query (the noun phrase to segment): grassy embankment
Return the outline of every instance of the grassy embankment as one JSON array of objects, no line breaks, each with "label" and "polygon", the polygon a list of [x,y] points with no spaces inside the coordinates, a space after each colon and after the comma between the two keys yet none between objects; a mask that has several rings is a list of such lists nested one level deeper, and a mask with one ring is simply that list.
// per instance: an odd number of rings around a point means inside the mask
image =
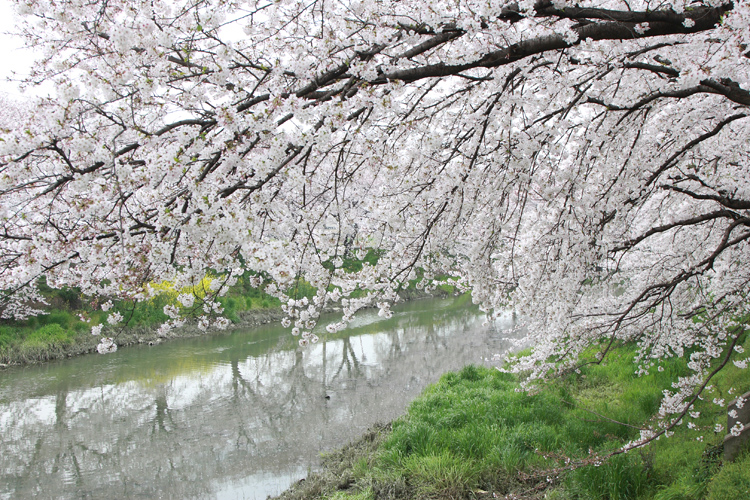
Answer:
[{"label": "grassy embankment", "polygon": [[[50,360],[94,351],[100,338],[90,335],[92,325],[102,324],[107,325],[107,316],[112,312],[119,312],[127,320],[126,327],[106,327],[103,334],[115,337],[118,346],[159,340],[155,329],[170,318],[162,312],[165,305],[176,303],[177,292],[163,294],[152,300],[138,303],[114,301],[113,307],[106,313],[98,305],[106,300],[101,298],[97,300],[84,296],[77,290],[55,290],[43,285],[39,289],[50,305],[44,308],[49,313],[20,321],[0,320],[0,364],[22,364]],[[281,314],[261,314],[280,308],[279,300],[252,287],[246,279],[240,279],[227,295],[219,299],[224,309],[223,315],[236,324],[243,324],[243,318],[253,315],[274,318]],[[189,328],[187,334],[194,334]]]},{"label": "grassy embankment", "polygon": [[[469,366],[457,373],[447,373],[412,403],[406,415],[390,425],[374,429],[362,440],[324,458],[324,468],[279,497],[285,500],[308,499],[342,500],[503,498],[565,500],[580,499],[729,500],[750,498],[750,450],[730,465],[722,462],[722,441],[727,429],[716,432],[716,424],[727,425],[726,407],[712,403],[715,397],[728,402],[737,396],[726,393],[730,386],[742,391],[750,389],[750,371],[738,369],[730,363],[714,379],[713,387],[694,408],[701,416],[689,420],[700,430],[689,429],[686,421],[675,428],[674,436],[657,440],[644,448],[617,455],[600,464],[560,471],[570,462],[591,460],[592,454],[604,455],[639,436],[637,427],[654,420],[664,389],[671,389],[671,380],[688,372],[683,360],[674,358],[661,363],[663,371],[653,370],[648,376],[636,377],[632,358],[634,346],[622,346],[602,365],[589,365],[565,377],[553,381],[534,394],[519,392],[517,378],[490,368]],[[750,335],[740,340],[750,350]]]},{"label": "grassy embankment", "polygon": [[[169,284],[153,285],[167,292],[149,301],[139,303],[114,301],[113,308],[105,313],[99,306],[106,298],[93,299],[82,295],[77,289],[55,290],[40,282],[40,291],[50,305],[44,308],[48,313],[20,322],[0,319],[0,365],[34,363],[78,355],[95,351],[99,338],[90,335],[92,325],[105,324],[104,335],[113,337],[119,346],[141,343],[151,343],[163,340],[156,333],[157,327],[169,319],[163,311],[165,305],[177,305],[176,297],[180,293],[194,293],[198,299],[193,309],[202,315],[200,300],[205,294],[206,283],[199,284],[191,290],[184,289],[179,291],[170,288]],[[280,303],[278,299],[252,287],[247,276],[241,276],[225,297],[218,298],[224,309],[222,314],[237,326],[251,326],[281,319]],[[371,249],[362,261],[351,258],[344,259],[343,268],[348,271],[359,271],[364,263],[375,264],[378,259],[378,253]],[[299,298],[304,296],[311,297],[316,293],[316,289],[299,279],[294,289],[286,291],[288,295]],[[112,312],[119,312],[125,320],[126,327],[111,327],[107,325],[107,316]],[[193,324],[172,332],[170,336],[189,336],[203,334]],[[404,297],[420,296],[415,287],[416,280],[405,290]],[[439,283],[437,291],[445,295],[453,293],[453,287]],[[358,296],[365,292],[357,289],[352,296]]]}]

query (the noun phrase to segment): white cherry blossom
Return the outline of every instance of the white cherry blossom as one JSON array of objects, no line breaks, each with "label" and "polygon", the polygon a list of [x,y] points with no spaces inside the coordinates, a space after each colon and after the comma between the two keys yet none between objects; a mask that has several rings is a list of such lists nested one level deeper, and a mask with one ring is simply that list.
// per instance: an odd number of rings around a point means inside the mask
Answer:
[{"label": "white cherry blossom", "polygon": [[[731,361],[741,368],[738,319],[749,315],[750,251],[750,7],[749,1],[673,2],[658,7],[644,0],[486,2],[477,0],[416,2],[333,1],[318,10],[307,1],[139,0],[26,0],[18,6],[26,21],[17,29],[41,54],[26,85],[54,81],[58,97],[29,100],[0,125],[0,310],[3,318],[37,315],[34,286],[42,276],[53,287],[75,287],[102,299],[152,300],[161,282],[183,291],[213,277],[200,295],[181,293],[162,334],[204,308],[203,327],[219,326],[217,299],[243,275],[284,303],[289,326],[306,346],[323,308],[339,301],[343,315],[327,331],[343,329],[360,309],[377,305],[386,318],[399,290],[415,279],[427,291],[435,284],[420,276],[451,276],[449,283],[471,295],[491,319],[508,308],[520,312],[534,350],[511,368],[527,375],[526,384],[606,359],[612,345],[632,341],[640,347],[632,368],[643,375],[665,358],[687,356],[692,375],[675,380],[661,407],[662,422],[633,445],[667,434],[709,383],[710,366]],[[301,279],[320,291],[306,303],[296,292]],[[350,268],[347,263],[365,258],[368,251],[378,252],[378,262]]]}]

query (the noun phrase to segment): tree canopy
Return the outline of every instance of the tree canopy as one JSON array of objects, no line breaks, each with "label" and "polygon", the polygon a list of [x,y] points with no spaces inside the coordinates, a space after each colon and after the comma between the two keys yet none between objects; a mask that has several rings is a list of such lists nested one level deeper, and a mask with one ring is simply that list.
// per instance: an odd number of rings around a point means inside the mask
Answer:
[{"label": "tree canopy", "polygon": [[[750,6],[747,1],[527,1],[253,0],[24,0],[16,3],[26,22],[20,28],[29,45],[43,51],[26,86],[52,80],[59,96],[37,100],[22,119],[4,128],[0,150],[0,284],[5,317],[26,314],[34,283],[43,275],[51,286],[79,286],[85,293],[143,300],[158,292],[151,284],[169,281],[180,287],[198,284],[209,271],[218,276],[209,292],[219,296],[239,274],[250,272],[283,300],[303,344],[316,338],[310,331],[325,303],[342,301],[345,314],[329,331],[343,328],[358,308],[377,302],[386,316],[399,288],[412,278],[429,287],[434,276],[448,275],[491,314],[515,307],[526,319],[534,351],[514,366],[534,379],[602,359],[614,343],[635,340],[640,346],[638,371],[657,369],[661,358],[687,355],[695,375],[678,380],[662,405],[663,414],[683,416],[718,364],[747,362],[734,348],[747,317],[750,273]],[[308,304],[289,292],[300,277],[320,290]],[[342,266],[344,258],[363,259],[369,249],[378,250],[379,260],[358,270]],[[202,305],[207,318],[219,310],[209,294]],[[182,297],[184,307],[195,307],[192,297]]]}]

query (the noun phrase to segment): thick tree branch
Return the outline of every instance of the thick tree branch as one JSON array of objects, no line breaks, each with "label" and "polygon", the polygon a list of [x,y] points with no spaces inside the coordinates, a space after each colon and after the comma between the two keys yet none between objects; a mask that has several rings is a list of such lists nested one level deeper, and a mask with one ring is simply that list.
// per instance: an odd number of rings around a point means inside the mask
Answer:
[{"label": "thick tree branch", "polygon": [[718,194],[699,194],[687,189],[682,188],[678,186],[668,185],[662,185],[661,188],[685,194],[695,199],[704,200],[713,200],[728,208],[736,210],[750,210],[750,200],[746,200],[731,198],[727,196]]},{"label": "thick tree branch", "polygon": [[[371,81],[370,84],[382,84],[394,80],[412,82],[420,79],[453,75],[478,67],[497,67],[509,64],[528,57],[546,52],[575,46],[582,40],[590,39],[594,41],[609,40],[622,40],[654,37],[675,34],[688,34],[713,29],[726,11],[731,9],[732,4],[718,8],[704,8],[680,15],[665,11],[657,11],[650,13],[628,13],[622,16],[607,13],[616,19],[620,16],[624,20],[588,24],[571,28],[578,36],[578,40],[573,42],[557,34],[539,37],[523,41],[490,53],[472,62],[456,65],[449,65],[441,63],[414,68],[393,71]],[[647,21],[650,23],[649,29],[641,33],[635,30],[636,24]],[[681,23],[688,17],[694,21],[694,25],[688,28]],[[624,21],[627,16],[638,21]],[[683,20],[676,23],[677,18]]]},{"label": "thick tree branch", "polygon": [[712,25],[719,21],[721,15],[728,10],[732,10],[733,4],[729,3],[719,8],[701,7],[678,13],[671,9],[648,11],[620,11],[605,9],[578,7],[566,7],[561,9],[555,8],[550,0],[537,1],[535,17],[554,17],[572,19],[597,19],[607,21],[614,21],[622,23],[664,23],[682,26],[686,19],[691,19],[695,22],[712,22]]},{"label": "thick tree branch", "polygon": [[723,78],[717,81],[710,79],[701,80],[701,84],[714,90],[715,92],[720,94],[739,104],[750,106],[750,92],[741,88],[739,84],[727,78]]},{"label": "thick tree branch", "polygon": [[661,73],[673,77],[678,77],[680,72],[675,69],[667,66],[660,65],[656,65],[639,62],[626,62],[623,66],[626,68],[644,69],[656,73]]},{"label": "thick tree branch", "polygon": [[671,230],[680,227],[690,226],[700,224],[709,221],[724,218],[735,220],[742,218],[737,213],[729,210],[719,210],[698,216],[655,227],[649,230],[637,237],[629,240],[616,247],[612,248],[610,252],[618,252],[630,249],[651,236]]}]

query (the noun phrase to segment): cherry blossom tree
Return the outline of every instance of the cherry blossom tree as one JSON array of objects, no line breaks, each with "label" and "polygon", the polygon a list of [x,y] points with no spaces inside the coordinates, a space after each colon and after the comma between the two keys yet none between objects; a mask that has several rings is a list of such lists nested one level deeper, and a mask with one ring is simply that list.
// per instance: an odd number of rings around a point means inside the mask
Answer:
[{"label": "cherry blossom tree", "polygon": [[[333,300],[343,303],[343,318],[327,330],[342,329],[358,308],[377,303],[385,316],[399,289],[411,278],[428,287],[436,274],[447,274],[490,314],[514,307],[526,318],[534,351],[514,366],[533,380],[600,360],[619,342],[639,343],[638,371],[656,369],[663,358],[688,355],[693,376],[678,380],[664,399],[665,430],[686,413],[718,365],[747,363],[736,343],[747,317],[750,273],[750,6],[747,1],[670,2],[609,0],[595,2],[523,1],[258,0],[20,0],[15,3],[25,19],[21,34],[43,53],[26,85],[54,81],[58,97],[36,100],[29,118],[3,130],[0,166],[0,284],[6,304],[43,275],[52,286],[78,286],[86,293],[144,301],[157,292],[150,284],[169,281],[180,287],[200,283],[208,270],[219,275],[198,311],[205,326],[220,309],[213,300],[245,272],[285,301],[289,326],[308,343],[322,306]],[[376,248],[381,258],[357,271],[343,270],[343,257],[360,258]],[[295,300],[294,285],[300,277],[320,290],[314,300]],[[182,297],[182,308],[172,307],[172,327],[186,310],[198,307],[190,297]],[[357,288],[368,292],[364,297],[350,297]]]}]

